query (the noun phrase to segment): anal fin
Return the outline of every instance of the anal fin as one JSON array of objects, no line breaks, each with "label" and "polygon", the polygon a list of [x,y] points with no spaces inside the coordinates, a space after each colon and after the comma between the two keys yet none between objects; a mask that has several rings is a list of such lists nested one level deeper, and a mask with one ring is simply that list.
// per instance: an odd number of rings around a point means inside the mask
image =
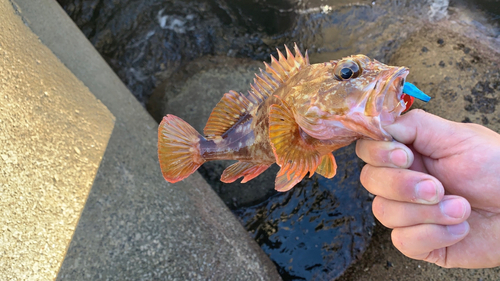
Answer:
[{"label": "anal fin", "polygon": [[328,153],[328,154],[322,156],[320,161],[321,161],[318,167],[317,166],[316,173],[317,173],[327,178],[332,178],[336,175],[337,165],[335,159],[332,153]]},{"label": "anal fin", "polygon": [[241,183],[245,183],[253,179],[265,171],[271,164],[255,164],[255,163],[239,161],[225,169],[221,177],[221,182],[229,183],[233,182],[239,178],[243,176]]},{"label": "anal fin", "polygon": [[315,149],[315,139],[309,138],[302,136],[300,128],[294,119],[292,110],[283,102],[283,105],[272,104],[269,111],[269,133],[274,155],[275,153],[276,162],[281,168],[276,178],[275,189],[279,191],[286,191],[290,189],[304,178],[308,172],[311,177],[320,163],[321,154]]}]

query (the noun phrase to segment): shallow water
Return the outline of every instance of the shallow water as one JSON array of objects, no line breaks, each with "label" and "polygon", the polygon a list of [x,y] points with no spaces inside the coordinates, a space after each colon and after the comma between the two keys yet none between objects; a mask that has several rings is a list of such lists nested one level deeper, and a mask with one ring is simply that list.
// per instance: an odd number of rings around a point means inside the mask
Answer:
[{"label": "shallow water", "polygon": [[[57,0],[63,7],[140,102],[145,105],[154,88],[162,81],[178,70],[180,66],[203,55],[223,55],[252,58],[258,60],[267,60],[270,53],[275,53],[274,47],[297,42],[302,50],[309,49],[313,62],[321,61],[361,52],[383,61],[387,59],[413,24],[422,19],[426,21],[429,11],[428,1],[422,0],[405,1],[325,0],[196,0],[185,1],[165,0],[114,0]],[[493,21],[500,18],[500,4],[495,0],[468,1],[454,0],[449,5],[460,5],[487,11]],[[403,27],[400,31],[396,26]]]},{"label": "shallow water", "polygon": [[[387,15],[405,3],[387,5],[388,1],[368,1],[310,0],[306,1],[278,0],[196,0],[186,1],[164,0],[160,1],[148,0],[118,0],[114,1],[98,0],[59,0],[59,2],[93,44],[99,52],[141,103],[145,105],[152,91],[162,80],[166,79],[182,65],[204,55],[225,55],[233,57],[245,57],[263,61],[269,59],[269,54],[276,53],[275,46],[297,42],[302,50],[308,49],[313,53],[343,50],[345,52],[362,50],[363,46],[354,49],[350,48],[369,33],[376,35],[393,21]],[[364,26],[384,15],[388,20],[369,27]],[[413,7],[418,7],[423,0],[413,1]],[[363,32],[353,32],[361,28]]]},{"label": "shallow water", "polygon": [[305,179],[290,191],[276,194],[261,204],[234,211],[242,223],[277,266],[279,272],[284,280],[332,280],[341,275],[352,262],[360,258],[368,245],[374,224],[374,219],[371,213],[371,198],[368,193],[361,185],[359,181],[359,175],[363,162],[355,157],[354,144],[335,152],[338,165],[337,175],[331,180],[318,175]]}]

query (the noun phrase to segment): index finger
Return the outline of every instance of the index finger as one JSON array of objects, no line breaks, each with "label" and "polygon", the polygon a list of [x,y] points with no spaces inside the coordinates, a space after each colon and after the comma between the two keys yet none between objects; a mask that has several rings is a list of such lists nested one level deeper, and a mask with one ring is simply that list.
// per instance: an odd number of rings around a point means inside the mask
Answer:
[{"label": "index finger", "polygon": [[356,154],[365,162],[374,166],[398,168],[409,168],[412,164],[414,160],[413,152],[406,146],[398,142],[377,141],[364,139],[362,140],[358,140],[356,144]]},{"label": "index finger", "polygon": [[368,164],[363,167],[360,175],[360,179],[363,186],[372,194],[391,200],[403,202],[408,202],[424,204],[435,204],[439,202],[444,195],[444,189],[440,181],[430,175],[423,173],[406,169],[402,169],[383,167],[376,167]]},{"label": "index finger", "polygon": [[447,120],[419,109],[415,109],[397,118],[394,123],[383,127],[387,132],[392,135],[395,140],[404,144],[411,144],[420,154],[433,158],[438,159],[446,155],[454,144],[468,138],[473,132],[464,130],[463,124]]}]

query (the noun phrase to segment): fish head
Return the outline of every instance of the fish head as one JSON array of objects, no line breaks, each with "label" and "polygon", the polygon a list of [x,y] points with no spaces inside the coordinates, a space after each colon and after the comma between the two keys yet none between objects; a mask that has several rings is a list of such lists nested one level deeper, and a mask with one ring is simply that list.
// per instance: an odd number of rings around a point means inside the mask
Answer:
[{"label": "fish head", "polygon": [[377,140],[392,140],[391,136],[382,127],[391,124],[406,109],[407,105],[404,99],[403,88],[409,70],[404,67],[389,66],[363,55],[354,55],[343,59],[321,64],[316,71],[316,75],[322,75],[321,85],[316,87],[312,85],[308,88],[312,89],[307,100],[295,106],[294,114],[297,122],[304,132],[315,138],[323,140],[333,139],[371,138]]}]

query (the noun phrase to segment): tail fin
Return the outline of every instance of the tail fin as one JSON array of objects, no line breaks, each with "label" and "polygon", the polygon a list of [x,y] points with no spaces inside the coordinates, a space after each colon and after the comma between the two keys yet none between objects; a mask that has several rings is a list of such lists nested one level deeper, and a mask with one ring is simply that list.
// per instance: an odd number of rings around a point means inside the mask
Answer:
[{"label": "tail fin", "polygon": [[186,122],[180,118],[173,115],[166,115],[163,119],[158,128],[158,153],[161,170],[164,177],[168,182],[173,183],[180,181],[184,179],[193,173],[205,162],[200,153],[200,141],[203,137],[191,126]]}]

